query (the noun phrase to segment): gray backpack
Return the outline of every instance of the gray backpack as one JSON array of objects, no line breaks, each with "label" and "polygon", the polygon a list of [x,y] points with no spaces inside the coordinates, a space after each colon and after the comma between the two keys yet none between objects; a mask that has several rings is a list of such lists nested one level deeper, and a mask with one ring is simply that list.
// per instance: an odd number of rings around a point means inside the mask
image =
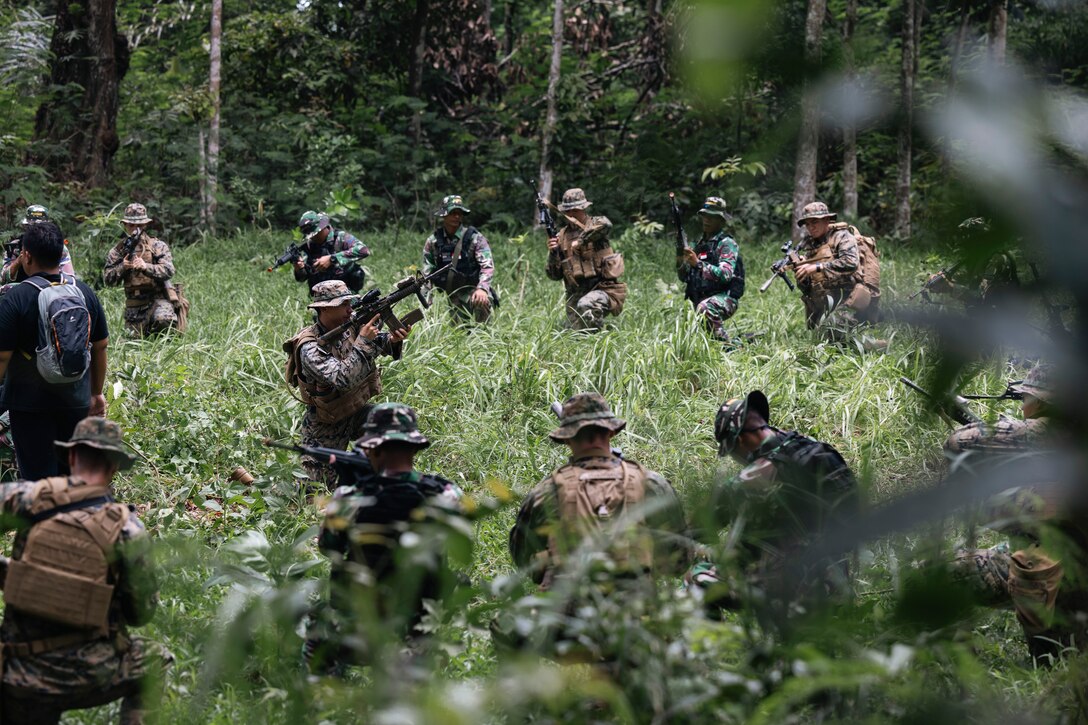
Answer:
[{"label": "gray backpack", "polygon": [[38,371],[47,382],[55,384],[71,383],[81,380],[86,374],[90,366],[90,314],[83,294],[76,284],[75,278],[61,274],[61,281],[54,283],[36,274],[23,282],[38,288],[39,330],[36,363]]}]

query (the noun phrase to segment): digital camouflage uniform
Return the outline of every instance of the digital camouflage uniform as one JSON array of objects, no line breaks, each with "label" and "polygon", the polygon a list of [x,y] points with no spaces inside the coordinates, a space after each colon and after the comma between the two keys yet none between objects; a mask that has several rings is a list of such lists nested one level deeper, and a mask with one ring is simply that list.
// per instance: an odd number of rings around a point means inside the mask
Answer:
[{"label": "digital camouflage uniform", "polygon": [[[18,723],[59,723],[62,711],[95,707],[121,698],[121,722],[129,725],[142,722],[142,699],[148,685],[172,662],[172,656],[158,644],[129,634],[128,627],[149,623],[159,601],[147,533],[131,505],[120,531],[117,558],[110,567],[115,588],[109,607],[109,633],[98,634],[94,630],[74,629],[6,606],[0,632],[3,648],[3,722],[7,725]],[[4,515],[26,522],[34,512],[42,512],[41,491],[53,481],[66,481],[66,490],[75,491],[84,484],[75,476],[5,485],[0,496],[0,509]],[[57,445],[69,448],[82,445],[98,448],[127,468],[132,461],[122,446],[120,427],[101,418],[87,418],[78,425],[70,441]],[[12,553],[12,562],[22,559],[32,527],[18,526]],[[77,641],[52,648],[46,644],[36,654],[23,653],[24,643],[62,642],[66,639]],[[96,500],[78,510],[92,514],[113,503]]]},{"label": "digital camouflage uniform", "polygon": [[[815,240],[805,233],[796,250],[804,262],[819,264],[818,270],[803,281],[798,283],[806,313],[806,324],[809,329],[819,329],[828,340],[838,343],[849,339],[858,325],[874,322],[878,319],[879,303],[879,264],[874,250],[863,249],[855,234],[844,224],[833,224],[825,236]],[[800,227],[809,219],[830,219],[833,223],[837,215],[829,211],[825,203],[814,202],[805,206],[802,216],[797,222]]]},{"label": "digital camouflage uniform", "polygon": [[[369,400],[381,392],[380,370],[376,362],[379,355],[400,356],[401,344],[390,343],[388,333],[381,333],[372,341],[358,335],[358,328],[347,328],[335,341],[323,342],[317,339],[328,331],[318,321],[285,343],[283,347],[289,356],[288,383],[299,387],[300,396],[307,407],[301,425],[301,441],[303,445],[343,449],[357,436],[366,419]],[[344,283],[337,280],[330,280],[318,284],[313,290],[314,301],[308,306],[312,309],[343,304],[355,298]],[[335,489],[336,474],[333,468],[304,455],[301,460],[310,480],[324,484],[325,490]]]},{"label": "digital camouflage uniform", "polygon": [[[319,535],[319,547],[330,559],[331,608],[313,621],[308,632],[307,653],[316,669],[335,672],[342,663],[365,661],[362,642],[394,633],[396,637],[419,634],[413,631],[425,613],[424,600],[441,600],[457,581],[445,562],[416,556],[408,567],[397,559],[401,535],[431,521],[433,512],[460,515],[462,493],[456,485],[440,476],[413,471],[395,474],[370,473],[336,489],[327,507]],[[415,412],[401,403],[384,403],[372,407],[354,447],[368,451],[390,442],[407,443],[422,451],[430,442],[419,432]],[[361,639],[345,637],[349,631],[361,635]],[[354,653],[348,642],[352,639],[357,643]]]},{"label": "digital camouflage uniform", "polygon": [[103,282],[108,286],[124,285],[126,300],[124,319],[127,330],[135,336],[141,337],[178,326],[178,316],[174,305],[171,301],[167,286],[175,271],[169,246],[163,241],[150,236],[144,227],[151,222],[145,207],[140,204],[129,204],[122,222],[139,225],[138,239],[132,252],[133,257],[143,261],[143,268],[124,269],[126,239],[120,240],[107,254],[103,275]]},{"label": "digital camouflage uniform", "polygon": [[[584,230],[570,224],[560,230],[558,236],[559,251],[550,251],[547,259],[546,274],[550,279],[563,281],[566,293],[565,307],[568,324],[572,329],[596,331],[602,329],[606,315],[619,315],[622,311],[628,287],[619,280],[623,272],[623,257],[611,248],[608,238],[612,228],[610,220],[603,216],[589,216]],[[591,204],[586,198],[583,189],[567,189],[558,208],[562,212],[578,209],[588,209]]]},{"label": "digital camouflage uniform", "polygon": [[[462,223],[453,234],[449,235],[441,224],[426,240],[423,250],[422,275],[428,275],[454,261],[453,257],[456,252],[458,257],[453,267],[444,279],[440,278],[434,285],[446,293],[454,319],[461,321],[473,319],[481,323],[489,318],[498,297],[490,285],[494,272],[494,264],[488,240],[477,228]],[[436,216],[443,219],[453,211],[458,209],[467,214],[471,211],[463,205],[462,196],[452,195],[444,198],[442,206]],[[477,289],[484,290],[488,297],[485,303],[477,307],[470,300]]]},{"label": "digital camouflage uniform", "polygon": [[[974,591],[981,605],[1013,608],[1024,632],[1032,655],[1057,654],[1061,645],[1084,645],[1083,638],[1088,632],[1082,624],[1075,629],[1072,602],[1085,603],[1083,582],[1063,585],[1064,572],[1062,563],[1048,554],[1038,543],[1039,524],[1047,522],[1061,530],[1061,511],[1048,499],[1046,481],[1035,486],[1010,490],[991,500],[985,512],[996,528],[1018,538],[1022,548],[1012,551],[1007,543],[984,549],[966,549],[958,551],[952,564],[953,573]],[[960,427],[951,434],[945,444],[945,451],[954,459],[970,455],[998,456],[1045,450],[1054,445],[1056,432],[1043,407],[1038,417],[1020,420],[1003,417],[995,424],[973,423]],[[1049,402],[1052,392],[1051,371],[1048,365],[1036,365],[1018,390]],[[1046,640],[1056,640],[1060,646]]]},{"label": "digital camouflage uniform", "polygon": [[[17,270],[14,265],[22,248],[22,234],[18,234],[5,245],[5,253],[2,270],[0,268],[0,297],[10,289],[12,284],[20,282],[28,278],[20,266]],[[24,228],[32,224],[50,221],[48,211],[43,205],[32,205],[27,209],[20,226]],[[76,276],[68,247],[68,240],[66,239],[60,266],[60,271],[64,274]]]},{"label": "digital camouflage uniform", "polygon": [[[705,233],[693,249],[699,262],[695,268],[678,259],[677,270],[680,281],[686,284],[685,296],[695,307],[697,313],[704,317],[713,335],[719,340],[730,341],[724,323],[736,312],[740,298],[744,291],[744,271],[738,245],[724,228],[708,238]],[[718,197],[709,197],[698,213],[702,215],[717,216],[728,222],[732,217],[725,210],[726,202]]]},{"label": "digital camouflage uniform", "polygon": [[[311,290],[319,283],[330,280],[339,280],[348,285],[351,290],[357,292],[363,287],[365,275],[358,263],[370,255],[370,250],[360,239],[344,231],[332,229],[329,216],[312,211],[306,211],[300,219],[299,226],[304,235],[303,249],[307,265],[300,269],[296,268],[292,271],[297,282],[306,282]],[[323,256],[331,256],[332,265],[327,270],[315,270],[308,266]],[[328,236],[320,243],[315,238],[325,228],[330,228]]]}]

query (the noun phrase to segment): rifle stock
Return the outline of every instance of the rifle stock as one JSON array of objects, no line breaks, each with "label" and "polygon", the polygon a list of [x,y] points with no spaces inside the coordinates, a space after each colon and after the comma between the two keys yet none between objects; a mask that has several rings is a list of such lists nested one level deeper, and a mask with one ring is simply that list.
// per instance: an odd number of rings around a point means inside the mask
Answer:
[{"label": "rifle stock", "polygon": [[669,191],[671,217],[676,228],[676,252],[678,256],[683,255],[685,251],[689,246],[686,234],[683,227],[681,213],[675,197],[675,193]]}]

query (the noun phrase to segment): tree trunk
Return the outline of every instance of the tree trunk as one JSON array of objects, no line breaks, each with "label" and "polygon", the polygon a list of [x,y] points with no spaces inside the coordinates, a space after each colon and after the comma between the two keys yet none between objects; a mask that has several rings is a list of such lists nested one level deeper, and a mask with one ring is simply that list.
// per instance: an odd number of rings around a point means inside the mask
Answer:
[{"label": "tree trunk", "polygon": [[[856,221],[858,217],[857,136],[855,113],[846,120],[843,130],[844,153],[843,158],[843,215],[847,220]],[[843,28],[843,35],[846,54],[847,68],[846,75],[848,84],[857,84],[857,77],[853,47],[853,37],[857,21],[857,0],[847,0],[845,22]]]},{"label": "tree trunk", "polygon": [[1008,20],[1007,8],[1009,0],[994,0],[991,8],[988,31],[990,59],[996,65],[1004,65],[1006,58],[1007,28]]},{"label": "tree trunk", "polygon": [[[422,98],[422,79],[425,57],[427,32],[427,24],[429,12],[429,0],[416,0],[413,24],[415,35],[413,42],[413,50],[409,69],[408,86],[409,84],[408,95],[414,98]],[[421,139],[421,111],[414,113],[412,121],[412,131],[417,144]]]},{"label": "tree trunk", "polygon": [[116,0],[93,0],[87,4],[57,2],[55,24],[50,50],[53,59],[50,74],[50,83],[53,93],[38,109],[35,120],[35,141],[42,141],[60,148],[54,150],[37,146],[31,154],[31,160],[44,166],[57,181],[79,181],[92,188],[107,184],[112,157],[120,145],[116,129],[120,82],[129,67],[129,51],[127,41],[116,29]]},{"label": "tree trunk", "polygon": [[202,121],[198,120],[198,171],[200,202],[199,211],[201,228],[208,228],[208,207],[207,202],[208,196],[207,151],[206,136]]},{"label": "tree trunk", "polygon": [[513,52],[515,40],[514,21],[514,0],[507,0],[504,4],[503,26],[504,28],[503,49],[502,53],[504,58],[510,56]]},{"label": "tree trunk", "polygon": [[223,0],[212,0],[212,10],[210,40],[210,65],[209,86],[212,108],[208,138],[206,200],[208,231],[214,236],[216,232],[218,167],[220,144],[220,110],[221,106],[220,89],[222,21]]},{"label": "tree trunk", "polygon": [[[806,80],[802,90],[801,110],[802,114],[796,161],[793,200],[794,220],[800,218],[804,206],[815,198],[820,115],[818,101],[811,80]],[[820,63],[823,21],[826,10],[826,0],[809,0],[805,36],[805,62],[807,68],[818,69]],[[799,239],[799,229],[793,224],[793,239]]]},{"label": "tree trunk", "polygon": [[560,79],[564,26],[564,15],[563,0],[555,0],[553,19],[552,52],[546,98],[547,106],[546,117],[542,135],[541,161],[538,188],[546,200],[551,198],[553,179],[551,164],[551,149],[558,123],[557,92]]},{"label": "tree trunk", "polygon": [[907,240],[911,234],[911,202],[910,198],[912,171],[913,97],[915,77],[916,46],[918,38],[916,25],[920,19],[916,0],[904,0],[904,14],[901,38],[901,121],[898,140],[898,170],[896,186],[896,207],[894,229],[895,236]]}]

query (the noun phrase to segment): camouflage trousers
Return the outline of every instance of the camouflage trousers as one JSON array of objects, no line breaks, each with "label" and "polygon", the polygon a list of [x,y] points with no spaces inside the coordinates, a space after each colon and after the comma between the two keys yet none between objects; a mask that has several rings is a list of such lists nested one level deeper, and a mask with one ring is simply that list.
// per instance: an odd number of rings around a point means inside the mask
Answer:
[{"label": "camouflage trousers", "polygon": [[[319,421],[312,410],[308,410],[304,416],[301,427],[301,444],[305,446],[346,449],[347,445],[361,435],[364,422],[371,406],[367,405],[360,410],[335,423],[326,423]],[[337,487],[337,474],[334,468],[319,462],[311,456],[302,455],[301,460],[309,480],[330,492]]]},{"label": "camouflage trousers", "polygon": [[1055,628],[1055,619],[1059,590],[1063,575],[1062,563],[1052,559],[1037,545],[1010,553],[1007,543],[987,549],[963,550],[958,551],[951,565],[953,576],[969,586],[980,604],[993,607],[1010,607],[1014,610],[1034,656],[1048,652],[1056,652],[1054,644],[1037,639],[1043,638],[1061,641],[1065,639],[1062,632]]},{"label": "camouflage trousers", "polygon": [[2,711],[0,718],[4,725],[58,723],[64,711],[100,706],[121,699],[121,724],[136,725],[143,722],[145,700],[158,701],[158,695],[149,691],[149,686],[161,686],[163,674],[173,661],[173,656],[159,644],[133,636],[124,652],[119,652],[109,640],[99,640],[73,649],[67,648],[29,657],[7,658],[4,664]]},{"label": "camouflage trousers", "polygon": [[811,330],[817,330],[820,335],[830,342],[843,343],[853,339],[857,327],[877,321],[879,314],[879,296],[873,297],[865,310],[856,310],[845,303],[853,288],[838,288],[815,294],[803,294],[802,299],[806,314],[806,326]]},{"label": "camouflage trousers", "polygon": [[566,300],[566,314],[568,326],[572,329],[577,330],[597,331],[603,328],[605,318],[611,310],[611,300],[606,292],[599,290],[593,290],[581,296],[568,296]]},{"label": "camouflage trousers", "polygon": [[465,287],[447,294],[451,316],[455,324],[462,324],[473,320],[478,323],[485,323],[489,318],[493,309],[493,302],[490,294],[483,304],[477,305],[472,302],[472,297],[477,288]]},{"label": "camouflage trousers", "polygon": [[726,292],[705,298],[695,306],[696,312],[703,316],[709,329],[715,338],[722,341],[728,342],[730,338],[725,328],[725,322],[734,315],[738,307],[738,302]]},{"label": "camouflage trousers", "polygon": [[177,325],[178,319],[176,312],[172,303],[166,299],[155,299],[146,305],[130,307],[126,306],[124,314],[124,320],[127,331],[134,336],[143,337],[160,332]]}]

